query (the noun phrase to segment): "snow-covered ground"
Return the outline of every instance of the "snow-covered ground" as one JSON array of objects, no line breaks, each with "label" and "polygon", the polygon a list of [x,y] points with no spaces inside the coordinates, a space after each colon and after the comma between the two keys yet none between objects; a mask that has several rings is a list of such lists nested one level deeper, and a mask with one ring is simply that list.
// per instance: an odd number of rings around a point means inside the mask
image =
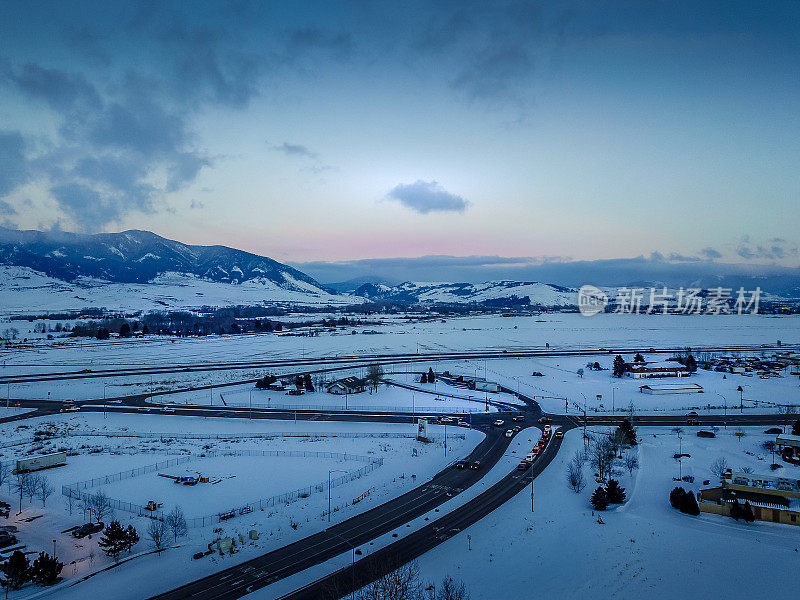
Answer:
[{"label": "snow-covered ground", "polygon": [[[161,415],[79,414],[34,419],[0,425],[0,434],[8,441],[29,441],[2,449],[2,462],[36,453],[64,450],[70,453],[67,466],[42,471],[56,490],[43,507],[40,499],[23,498],[23,512],[17,516],[19,497],[7,483],[0,488],[0,498],[16,507],[7,523],[18,528],[17,537],[32,551],[51,549],[55,538],[58,555],[67,564],[62,575],[71,580],[109,564],[92,539],[75,540],[63,531],[88,520],[77,505],[71,506],[60,494],[62,485],[189,455],[216,453],[215,458],[201,458],[163,471],[173,476],[199,470],[220,483],[183,487],[153,473],[101,486],[113,498],[142,504],[151,499],[163,503],[166,511],[179,504],[188,518],[240,505],[250,501],[325,481],[331,469],[354,470],[366,464],[355,460],[319,459],[307,460],[285,457],[218,456],[222,454],[270,451],[336,452],[383,459],[383,465],[357,479],[332,488],[333,522],[341,520],[378,505],[421,484],[452,461],[467,455],[484,436],[475,430],[448,431],[448,454],[444,456],[441,427],[430,426],[433,444],[422,444],[412,439],[417,429],[411,424],[254,421]],[[157,560],[138,558],[116,569],[121,575],[147,579],[151,569],[159,569],[159,578],[152,578],[152,594],[283,545],[327,526],[327,490],[274,508],[242,515],[224,523],[189,530],[189,536],[179,539],[180,549],[169,551]],[[246,535],[252,528],[259,532],[260,540],[246,543],[236,555],[192,561],[190,556],[218,537]],[[145,533],[148,520],[118,509],[114,516],[126,525],[133,524],[142,536],[137,552],[150,549]],[[208,435],[207,439],[185,439],[169,436],[168,431]],[[74,588],[82,596],[96,578]],[[129,598],[140,598],[147,594],[138,586]],[[32,591],[30,587],[17,594],[21,598]],[[249,438],[245,435],[271,435],[275,437]],[[42,433],[49,431],[60,435],[51,438]]]},{"label": "snow-covered ground", "polygon": [[[635,483],[623,477],[622,485],[628,489],[628,503],[603,513],[593,513],[587,499],[596,485],[587,466],[584,471],[590,484],[579,495],[566,486],[565,465],[583,445],[579,431],[568,432],[558,456],[535,482],[535,512],[531,513],[530,490],[524,491],[484,519],[426,554],[419,561],[423,578],[438,581],[447,573],[465,582],[473,600],[528,597],[567,598],[601,597],[706,598],[710,593],[727,598],[767,598],[782,595],[796,585],[800,539],[796,527],[758,522],[747,524],[715,515],[687,516],[670,507],[668,495],[678,474],[678,463],[671,457],[680,448],[676,434],[668,429],[643,428],[638,431],[642,441],[638,449],[641,466],[635,473]],[[750,467],[757,473],[770,471],[760,443],[773,437],[762,434],[762,429],[746,428],[740,440],[729,427],[727,433],[720,428],[717,439],[701,439],[688,432],[683,435],[682,450],[692,456],[683,460],[683,474],[695,474],[695,484],[679,484],[698,492],[704,479],[713,479],[709,466],[720,455],[733,467]],[[779,472],[799,479],[800,467],[787,466]],[[471,552],[468,548],[467,536],[471,536]]]}]

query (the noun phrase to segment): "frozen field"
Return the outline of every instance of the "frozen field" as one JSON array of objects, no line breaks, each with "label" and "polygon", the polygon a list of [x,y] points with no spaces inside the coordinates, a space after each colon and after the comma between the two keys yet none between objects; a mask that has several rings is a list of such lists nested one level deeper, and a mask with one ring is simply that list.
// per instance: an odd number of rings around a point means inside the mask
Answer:
[{"label": "frozen field", "polygon": [[[419,559],[423,577],[438,582],[446,573],[464,580],[473,600],[532,597],[563,598],[609,597],[706,598],[712,592],[726,598],[763,598],[781,595],[795,586],[800,544],[796,527],[758,522],[746,524],[715,515],[687,516],[670,507],[668,497],[679,468],[671,455],[679,450],[676,433],[663,429],[640,429],[640,467],[633,480],[624,476],[622,486],[627,488],[628,502],[617,509],[593,514],[588,499],[595,486],[587,466],[588,486],[580,495],[567,487],[565,476],[566,464],[583,444],[578,431],[568,433],[558,457],[535,482],[535,512],[531,514],[530,491],[524,491],[490,515]],[[713,460],[723,455],[732,467],[751,467],[757,474],[769,469],[760,443],[773,437],[762,435],[762,429],[748,428],[739,442],[731,429],[718,431],[717,439],[700,439],[689,433],[684,434],[682,450],[693,455],[683,461],[684,471],[695,474],[695,484],[679,484],[698,492],[704,479],[713,479],[709,468]],[[781,469],[789,477],[800,478],[800,466]],[[468,548],[467,534],[471,536],[471,552]],[[605,524],[597,523],[600,513]]]}]

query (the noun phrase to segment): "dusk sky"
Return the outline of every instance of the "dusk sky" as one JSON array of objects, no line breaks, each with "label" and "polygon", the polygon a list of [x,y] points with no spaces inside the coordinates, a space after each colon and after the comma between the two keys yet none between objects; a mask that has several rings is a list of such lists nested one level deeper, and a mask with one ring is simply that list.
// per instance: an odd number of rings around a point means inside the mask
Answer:
[{"label": "dusk sky", "polygon": [[227,245],[293,262],[435,255],[594,259],[658,255],[666,258],[799,265],[800,193],[800,2],[359,2],[6,2],[0,20],[0,222],[9,227],[96,232],[143,228],[186,243]]}]

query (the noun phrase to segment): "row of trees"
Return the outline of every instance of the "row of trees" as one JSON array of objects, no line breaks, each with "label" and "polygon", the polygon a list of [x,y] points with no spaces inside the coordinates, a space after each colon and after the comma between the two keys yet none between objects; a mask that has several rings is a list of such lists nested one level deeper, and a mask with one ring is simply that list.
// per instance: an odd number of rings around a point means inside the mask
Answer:
[{"label": "row of trees", "polygon": [[17,590],[27,583],[32,582],[41,586],[49,586],[54,584],[58,581],[60,573],[64,565],[55,557],[41,551],[32,564],[28,557],[21,550],[17,550],[12,553],[7,562],[0,567],[3,576],[0,580],[0,584],[7,590]]},{"label": "row of trees", "polygon": [[435,383],[436,377],[432,368],[429,368],[428,372],[422,374],[420,381],[422,383]]},{"label": "row of trees", "polygon": [[[621,355],[616,355],[613,362],[612,369],[612,373],[614,377],[619,378],[623,377],[627,367],[627,363]],[[697,362],[691,353],[687,353],[687,354],[676,357],[676,359],[679,363],[687,368],[691,373],[695,373],[698,367]],[[637,353],[634,358],[633,363],[636,364],[646,364],[646,360],[641,353]]]},{"label": "row of trees", "polygon": [[694,493],[690,491],[687,492],[683,487],[676,487],[670,492],[669,500],[672,507],[680,510],[680,512],[696,516],[700,514],[700,510],[697,502]]},{"label": "row of trees", "polygon": [[10,466],[0,462],[0,486],[7,482],[9,483],[9,488],[14,490],[19,496],[19,510],[22,510],[23,497],[27,497],[32,504],[34,498],[40,499],[44,508],[46,501],[53,493],[55,489],[46,476],[39,473],[21,472],[13,474],[13,479],[9,478],[12,474]]},{"label": "row of trees", "polygon": [[598,486],[593,493],[590,499],[593,509],[600,511],[605,511],[610,504],[620,504],[624,502],[626,498],[625,488],[621,487],[618,480],[614,479],[610,479],[604,488],[603,486]]}]

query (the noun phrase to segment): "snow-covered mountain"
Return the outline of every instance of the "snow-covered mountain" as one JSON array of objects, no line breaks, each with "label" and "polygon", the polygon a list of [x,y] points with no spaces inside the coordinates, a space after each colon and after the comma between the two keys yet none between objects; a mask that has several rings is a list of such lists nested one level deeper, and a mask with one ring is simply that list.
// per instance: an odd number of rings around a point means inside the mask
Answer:
[{"label": "snow-covered mountain", "polygon": [[408,282],[395,286],[390,286],[383,284],[365,284],[355,290],[354,294],[371,300],[431,304],[479,304],[499,306],[540,306],[545,307],[572,306],[576,305],[577,291],[573,289],[555,285],[535,282],[495,281],[482,283],[434,283]]},{"label": "snow-covered mountain", "polygon": [[21,231],[0,228],[0,265],[27,267],[51,277],[65,281],[74,281],[81,277],[89,277],[117,283],[147,283],[166,273],[180,273],[215,282],[236,283],[257,279],[270,281],[283,289],[318,292],[325,289],[317,281],[298,270],[269,258],[223,246],[194,246],[167,239],[148,231],[132,230],[119,233],[83,234],[60,232]]}]

